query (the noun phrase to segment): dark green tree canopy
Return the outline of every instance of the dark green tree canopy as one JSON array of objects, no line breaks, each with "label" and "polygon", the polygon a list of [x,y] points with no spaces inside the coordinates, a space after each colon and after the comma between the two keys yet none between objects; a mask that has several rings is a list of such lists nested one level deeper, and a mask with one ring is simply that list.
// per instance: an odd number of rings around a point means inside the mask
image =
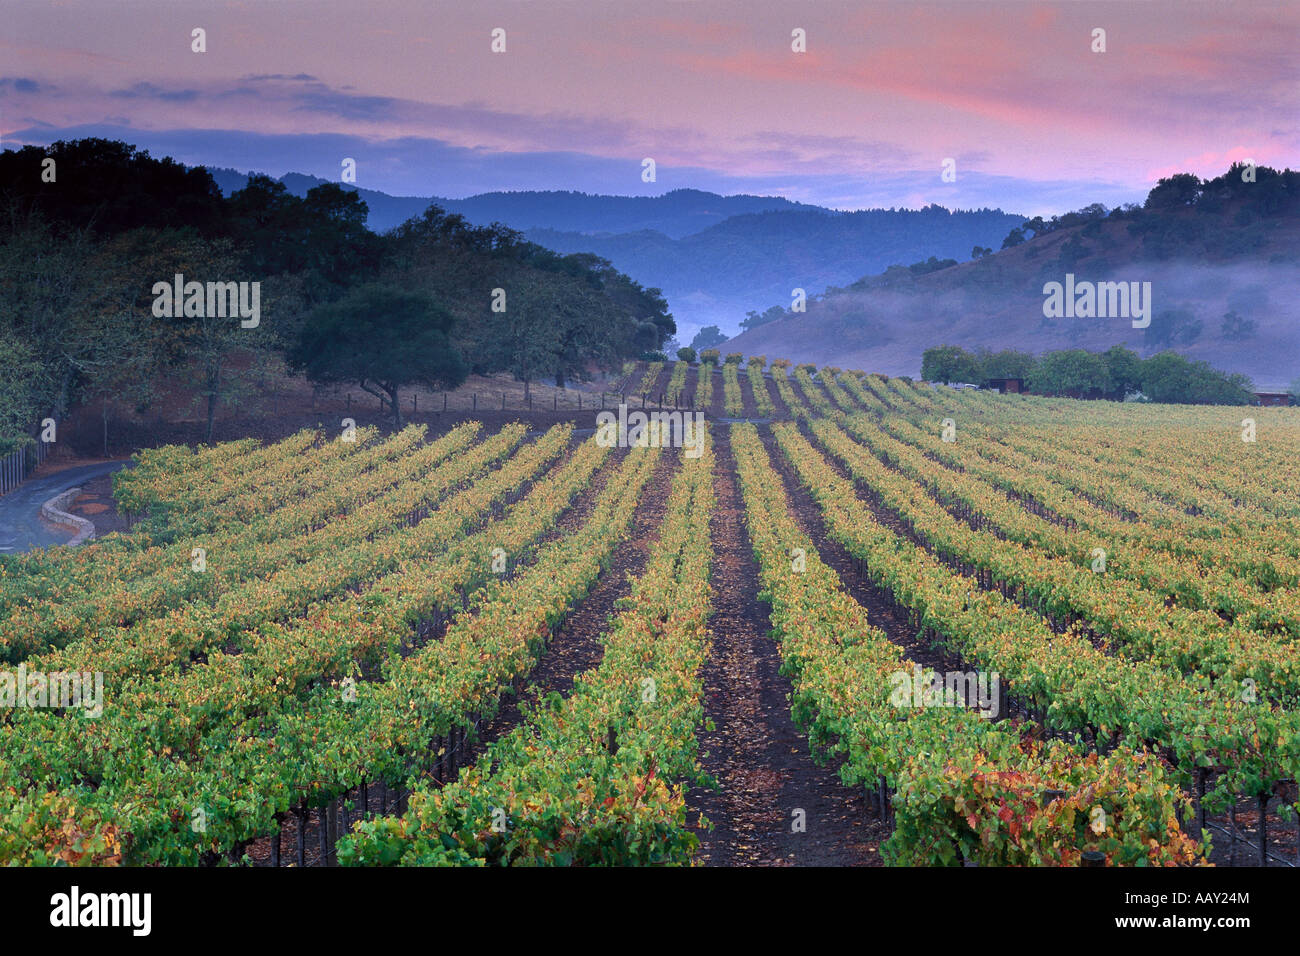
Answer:
[{"label": "dark green tree canopy", "polygon": [[690,343],[691,347],[699,351],[717,346],[727,341],[727,337],[722,333],[717,325],[710,325],[702,328],[694,337]]},{"label": "dark green tree canopy", "polygon": [[1003,350],[996,352],[981,349],[975,357],[979,370],[977,376],[977,383],[983,385],[994,379],[1025,378],[1033,367],[1036,360],[1032,354],[1014,350]]},{"label": "dark green tree canopy", "polygon": [[1038,356],[1012,350],[969,352],[959,346],[945,345],[925,350],[921,376],[930,381],[987,383],[994,378],[1023,378],[1028,391],[1036,394],[1120,400],[1138,390],[1155,402],[1241,404],[1253,401],[1253,385],[1244,376],[1220,372],[1203,361],[1192,361],[1173,352],[1164,352],[1144,361],[1134,352],[1118,344],[1100,354],[1080,349],[1050,351]]},{"label": "dark green tree canopy", "polygon": [[1254,400],[1253,387],[1250,381],[1241,375],[1226,375],[1214,369],[1207,362],[1191,360],[1174,352],[1162,352],[1144,361],[1142,390],[1152,401],[1191,404],[1248,404]]},{"label": "dark green tree canopy", "polygon": [[778,320],[785,317],[786,312],[783,307],[776,305],[770,307],[762,313],[752,310],[746,313],[746,317],[740,324],[742,328],[747,331]]},{"label": "dark green tree canopy", "polygon": [[1045,353],[1027,376],[1027,384],[1031,390],[1039,394],[1062,395],[1083,398],[1101,397],[1111,391],[1111,380],[1106,363],[1101,355],[1080,349],[1073,349]]},{"label": "dark green tree canopy", "polygon": [[925,350],[922,357],[922,378],[929,381],[970,383],[979,378],[979,368],[975,357],[958,346],[942,345]]},{"label": "dark green tree canopy", "polygon": [[[58,232],[88,229],[99,235],[112,235],[138,228],[193,228],[208,236],[225,231],[225,211],[220,190],[206,169],[188,167],[169,158],[157,159],[127,143],[97,138],[57,142],[47,148],[32,146],[0,152],[0,204],[23,219],[36,212]],[[55,182],[42,181],[43,164],[47,158],[54,159]]]},{"label": "dark green tree canopy", "polygon": [[375,395],[383,393],[391,405],[396,424],[401,425],[400,387],[420,384],[431,389],[454,389],[467,377],[467,366],[449,338],[455,319],[424,293],[407,291],[388,284],[373,283],[354,288],[343,297],[312,312],[303,328],[299,342],[289,356],[290,364],[318,384],[352,382]]},{"label": "dark green tree canopy", "polygon": [[1111,397],[1122,400],[1127,393],[1140,390],[1142,382],[1142,360],[1138,354],[1120,345],[1115,345],[1101,355],[1106,364],[1110,379]]}]

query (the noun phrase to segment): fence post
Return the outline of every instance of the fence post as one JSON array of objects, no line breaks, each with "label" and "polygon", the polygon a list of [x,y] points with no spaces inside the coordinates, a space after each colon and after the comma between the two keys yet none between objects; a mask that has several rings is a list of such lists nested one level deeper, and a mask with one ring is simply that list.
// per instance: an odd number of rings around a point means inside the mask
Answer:
[{"label": "fence post", "polygon": [[318,838],[320,854],[319,861],[319,866],[328,866],[328,861],[330,849],[329,842],[329,826],[326,807],[323,805],[317,809],[318,823]]},{"label": "fence post", "polygon": [[1205,827],[1205,811],[1203,802],[1206,790],[1207,774],[1206,768],[1202,767],[1197,769],[1197,799],[1196,803],[1197,807],[1197,831],[1193,836],[1199,839],[1201,834]]},{"label": "fence post", "polygon": [[1233,801],[1230,807],[1229,819],[1230,827],[1229,867],[1235,865],[1235,848],[1237,840],[1236,809],[1236,793],[1231,796]]},{"label": "fence post", "polygon": [[305,803],[293,810],[297,821],[296,836],[296,858],[297,866],[301,868],[305,866],[306,824],[307,818],[307,811]]},{"label": "fence post", "polygon": [[1266,867],[1268,859],[1267,850],[1267,810],[1269,799],[1268,795],[1261,795],[1257,797],[1259,818],[1258,833],[1260,842],[1258,863],[1262,867]]}]

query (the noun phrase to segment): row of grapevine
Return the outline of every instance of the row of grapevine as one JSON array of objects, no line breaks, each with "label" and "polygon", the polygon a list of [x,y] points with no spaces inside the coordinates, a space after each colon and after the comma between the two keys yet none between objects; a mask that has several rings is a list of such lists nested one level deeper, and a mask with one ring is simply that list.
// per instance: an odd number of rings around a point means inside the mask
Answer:
[{"label": "row of grapevine", "polygon": [[[167,745],[149,737],[105,769],[112,775],[91,791],[64,787],[80,794],[80,817],[115,827],[129,861],[192,862],[213,851],[227,853],[260,834],[275,830],[281,816],[329,801],[365,780],[384,779],[390,786],[445,759],[451,743],[525,668],[542,637],[558,624],[566,608],[590,586],[627,527],[639,493],[657,461],[656,450],[634,449],[608,484],[581,531],[540,547],[531,565],[507,579],[482,573],[492,562],[491,542],[512,540],[493,525],[450,562],[408,565],[370,600],[349,602],[336,614],[322,614],[268,643],[266,663],[280,669],[293,668],[299,655],[329,660],[280,681],[228,672],[243,688],[229,688],[229,698],[251,701],[234,715],[218,715],[215,694],[202,736],[183,739],[180,725],[171,727],[186,759],[167,760]],[[581,454],[512,510],[529,538],[553,527],[556,513],[588,478],[604,452],[588,441]],[[448,576],[469,566],[484,581],[470,597],[470,611],[453,619],[440,640],[410,643],[411,634],[433,613],[448,619],[463,600],[465,586]],[[375,651],[383,681],[366,679],[375,671],[345,666]],[[187,824],[196,806],[204,811],[205,828],[198,832]],[[25,802],[34,814],[48,796],[35,790]],[[359,678],[349,694],[339,680],[349,669]]]},{"label": "row of grapevine", "polygon": [[[1077,499],[1061,494],[1038,474],[1024,480],[1000,480],[1001,470],[980,465],[973,455],[954,456],[943,443],[905,425],[882,423],[878,428],[860,419],[850,419],[845,426],[880,458],[922,484],[946,506],[959,508],[998,534],[1088,567],[1096,561],[1095,549],[1104,545],[1105,573],[1134,580],[1164,602],[1211,613],[1204,625],[1218,628],[1224,621],[1264,633],[1300,636],[1300,597],[1294,589],[1274,586],[1262,590],[1259,575],[1247,569],[1243,556],[1258,553],[1250,537],[1221,533],[1218,547],[1190,547],[1187,539],[1115,519],[1095,508],[1079,507]],[[1027,510],[998,491],[1011,486],[1020,487],[1016,494],[1047,505],[1057,518],[1072,522],[1070,529]],[[909,433],[912,443],[892,438],[891,432]],[[956,464],[959,470],[935,466],[936,461]],[[1226,554],[1234,555],[1231,567],[1224,567]],[[931,449],[927,456],[917,445]]]},{"label": "row of grapevine", "polygon": [[[259,612],[275,602],[286,614],[340,588],[366,579],[367,563],[400,560],[400,551],[387,556],[372,545],[376,536],[393,534],[458,487],[470,486],[523,440],[526,427],[513,424],[472,450],[447,461],[444,448],[434,445],[411,456],[414,471],[404,471],[408,479],[390,487],[376,497],[305,534],[280,537],[272,544],[245,541],[230,551],[204,549],[201,565],[185,558],[142,582],[111,583],[109,593],[95,591],[76,601],[43,601],[11,613],[2,645],[9,656],[20,657],[48,648],[68,647],[67,654],[55,650],[34,661],[44,670],[102,670],[117,674],[108,661],[129,645],[177,644],[167,633],[204,634],[209,642],[217,642],[271,617]],[[564,441],[557,433],[539,447],[557,455]],[[430,459],[440,462],[430,471],[427,467]],[[127,668],[141,664],[138,656]]]},{"label": "row of grapevine", "polygon": [[1101,745],[1145,746],[1157,750],[1189,778],[1199,766],[1222,770],[1215,799],[1225,799],[1231,791],[1268,792],[1280,780],[1294,779],[1300,768],[1300,717],[1243,700],[1228,689],[1180,676],[1155,664],[1116,658],[1095,647],[1076,626],[1056,635],[1043,620],[997,591],[983,591],[974,579],[953,572],[933,556],[876,521],[852,488],[790,424],[778,424],[772,429],[784,453],[823,510],[829,533],[862,563],[870,579],[910,610],[921,629],[987,670],[998,672],[1014,693],[1042,711],[1046,728],[1093,735]]},{"label": "row of grapevine", "polygon": [[647,364],[646,370],[635,389],[636,394],[646,395],[654,394],[658,380],[665,366],[665,361],[654,361]]},{"label": "row of grapevine", "polygon": [[714,504],[711,450],[696,459],[685,459],[674,480],[657,543],[606,637],[602,663],[576,679],[572,694],[560,703],[539,702],[530,720],[496,742],[456,780],[441,788],[420,785],[405,816],[363,822],[339,850],[341,861],[359,864],[486,864],[619,865],[688,862],[696,840],[686,827],[682,782],[695,778],[695,728],[703,715],[698,670],[708,651],[709,576],[711,556],[708,528]]},{"label": "row of grapevine", "polygon": [[742,394],[739,379],[738,367],[734,362],[723,363],[722,370],[724,393],[724,407],[727,415],[736,418],[743,416],[744,410]]},{"label": "row of grapevine", "polygon": [[[1278,542],[1294,546],[1300,507],[1284,489],[1300,478],[1294,459],[1294,423],[1286,427],[1283,409],[1251,410],[1250,416],[1271,416],[1257,442],[1241,441],[1242,411],[1234,409],[1089,403],[1094,422],[1079,422],[1077,402],[1022,395],[1001,395],[942,389],[935,394],[968,425],[1054,467],[1064,479],[1074,477],[1078,490],[1110,502],[1126,512],[1135,506],[1160,523],[1177,522],[1187,527],[1188,518],[1206,514],[1227,524],[1276,525],[1281,517],[1286,533]],[[927,413],[936,408],[933,398],[928,404],[902,403],[898,410],[906,414]]]},{"label": "row of grapevine", "polygon": [[778,392],[782,400],[795,418],[809,416],[809,411],[801,399],[797,396],[789,382],[785,368],[774,364],[772,368],[772,380],[776,383]]},{"label": "row of grapevine", "polygon": [[[960,521],[932,499],[915,479],[885,466],[874,454],[847,438],[834,424],[822,421],[811,426],[819,440],[865,488],[869,489],[940,557],[957,562],[965,573],[985,572],[991,584],[1046,613],[1063,618],[1068,624],[1085,621],[1093,637],[1109,640],[1137,659],[1155,659],[1184,674],[1200,673],[1229,681],[1229,692],[1240,695],[1242,679],[1257,681],[1261,695],[1294,701],[1300,693],[1300,663],[1291,656],[1288,647],[1269,637],[1237,626],[1226,626],[1218,614],[1181,608],[1124,575],[1125,563],[1116,559],[1102,574],[1089,568],[1096,538],[1077,544],[1064,540],[1021,540],[1029,535],[998,535]],[[1014,517],[1031,518],[1005,500],[1002,525],[1015,529]],[[993,497],[985,496],[980,511],[998,513]],[[854,434],[870,435],[865,427]],[[972,502],[953,493],[953,499]]]},{"label": "row of grapevine", "polygon": [[[523,428],[516,426],[473,449],[468,448],[477,429],[458,429],[423,448],[413,444],[423,438],[423,427],[411,429],[321,469],[336,478],[336,482],[236,526],[166,544],[154,544],[152,537],[137,533],[128,541],[118,538],[88,561],[49,568],[44,555],[26,556],[15,566],[24,573],[10,579],[19,582],[37,578],[41,584],[23,588],[5,614],[6,656],[17,657],[42,647],[70,644],[99,627],[125,627],[174,610],[181,601],[211,601],[250,577],[271,574],[276,568],[309,560],[323,545],[342,547],[398,524],[410,501],[409,482],[423,480],[426,506],[511,452],[524,438]],[[196,573],[196,547],[203,558]]]},{"label": "row of grapevine", "polygon": [[[380,557],[389,562],[387,573],[376,573],[368,585],[345,581],[314,592],[325,599],[302,616],[288,615],[279,624],[274,592],[266,591],[247,613],[260,619],[243,627],[199,666],[177,671],[162,665],[154,674],[143,663],[109,672],[111,696],[103,714],[94,720],[71,719],[47,710],[19,711],[3,729],[8,760],[2,781],[15,792],[59,782],[101,781],[155,766],[166,757],[210,746],[213,731],[270,708],[332,674],[346,672],[350,662],[378,658],[386,648],[385,639],[436,613],[447,615],[462,602],[468,589],[489,575],[492,555],[481,538],[456,539],[567,444],[569,429],[560,425],[550,442],[542,441],[499,472],[475,484],[413,528],[397,533],[418,545],[404,552],[376,549],[353,556],[355,560]],[[567,466],[569,495],[586,480],[601,455],[592,451]],[[176,633],[166,651],[182,662],[187,650]],[[115,645],[112,650],[129,662],[140,649]],[[546,521],[531,522],[531,537],[546,531]],[[422,558],[414,571],[401,562]],[[147,663],[160,665],[161,647]],[[137,734],[140,727],[150,728],[147,737]],[[543,491],[554,496],[553,484]]]},{"label": "row of grapevine", "polygon": [[818,414],[825,416],[834,416],[839,412],[832,404],[824,392],[813,380],[808,370],[803,367],[796,367],[794,376],[800,387],[805,398]]},{"label": "row of grapevine", "polygon": [[697,372],[697,381],[693,404],[696,409],[708,410],[712,408],[713,396],[713,383],[714,369],[713,365],[706,363],[700,363]]},{"label": "row of grapevine", "polygon": [[776,413],[776,407],[772,400],[763,372],[763,367],[752,359],[746,364],[746,371],[751,387],[758,413],[763,417],[774,417]]},{"label": "row of grapevine", "polygon": [[668,402],[675,406],[681,404],[685,385],[687,372],[690,363],[683,361],[677,361],[674,366],[665,394]]},{"label": "row of grapevine", "polygon": [[[9,565],[21,564],[20,573],[10,574],[0,565],[0,614],[32,596],[58,594],[60,590],[87,586],[111,572],[128,578],[155,570],[163,563],[161,549],[154,547],[153,537],[139,529],[128,538],[116,534],[100,537],[78,548],[54,548],[30,552],[19,559],[7,558]],[[233,458],[226,460],[220,474],[198,466],[204,459],[198,455],[181,455],[174,465],[177,473],[193,482],[192,497],[199,497],[208,480],[230,492],[229,479],[241,475],[243,488],[266,487],[264,475],[278,488],[283,484],[296,485],[301,476],[283,476],[277,466],[306,459],[312,467],[327,470],[329,466],[318,460],[317,455],[342,456],[359,448],[374,449],[375,430],[361,429],[357,444],[321,444],[319,434],[304,431],[288,440],[255,450],[257,461],[247,470]],[[115,476],[115,484],[124,491],[117,495],[119,508],[125,508],[122,498],[133,497],[138,511],[149,508],[149,500],[161,500],[162,486],[153,487],[139,476],[142,465]],[[216,511],[223,492],[213,491],[209,504]],[[164,449],[147,450],[137,455],[138,463],[149,457],[151,451],[171,451],[172,445]],[[468,444],[477,431],[477,425],[465,433],[464,444]],[[166,478],[169,483],[177,476],[167,472]],[[274,510],[264,503],[263,512]]]},{"label": "row of grapevine", "polygon": [[[961,423],[962,445],[972,447],[975,455],[959,454],[953,446],[931,443],[928,455],[962,470],[971,469],[990,482],[1051,509],[1059,516],[1087,527],[1104,528],[1106,534],[1175,554],[1202,566],[1226,570],[1208,583],[1194,580],[1205,572],[1190,570],[1162,586],[1194,606],[1210,608],[1233,619],[1244,612],[1260,630],[1293,629],[1300,595],[1295,589],[1300,580],[1300,563],[1294,556],[1300,545],[1295,535],[1244,508],[1236,516],[1211,521],[1144,497],[1134,486],[1106,475],[1106,468],[1092,459],[1061,461],[1050,449],[1061,439],[1046,435],[1032,442],[1012,434],[992,435],[984,425]],[[881,427],[916,443],[917,428],[900,419],[883,418]],[[1161,573],[1158,567],[1147,570],[1149,575]],[[1152,504],[1164,513],[1151,514]],[[1188,501],[1197,493],[1187,489]]]},{"label": "row of grapevine", "polygon": [[967,860],[983,864],[1077,864],[1084,853],[1103,853],[1113,863],[1187,863],[1195,861],[1199,849],[1177,826],[1183,800],[1155,757],[1147,752],[1118,750],[1108,756],[1086,753],[1060,741],[1040,742],[1005,723],[994,723],[965,708],[907,706],[891,700],[897,674],[912,672],[911,664],[843,590],[839,581],[789,515],[789,502],[752,426],[736,426],[731,434],[745,503],[745,516],[786,669],[794,682],[793,708],[818,748],[844,756],[841,776],[847,784],[875,788],[880,779],[891,788],[895,829],[884,850],[888,862],[907,865],[952,865]]},{"label": "row of grapevine", "polygon": [[849,372],[840,377],[839,381],[843,387],[851,396],[857,404],[872,412],[879,414],[883,413],[886,407],[884,403],[863,385],[864,376]]},{"label": "row of grapevine", "polygon": [[1114,540],[1124,540],[1198,564],[1205,569],[1222,569],[1258,588],[1295,587],[1300,581],[1288,579],[1270,558],[1297,546],[1292,542],[1261,540],[1261,527],[1242,523],[1198,520],[1184,513],[1181,521],[1159,527],[1133,515],[1126,517],[1116,513],[1124,509],[1097,503],[1094,496],[1068,487],[1069,469],[1043,468],[1045,462],[1015,450],[976,428],[964,428],[961,444],[936,441],[937,436],[900,419],[880,419],[880,428],[906,444],[922,447],[927,458],[948,466],[951,470],[967,472],[1062,525],[1090,530]]}]

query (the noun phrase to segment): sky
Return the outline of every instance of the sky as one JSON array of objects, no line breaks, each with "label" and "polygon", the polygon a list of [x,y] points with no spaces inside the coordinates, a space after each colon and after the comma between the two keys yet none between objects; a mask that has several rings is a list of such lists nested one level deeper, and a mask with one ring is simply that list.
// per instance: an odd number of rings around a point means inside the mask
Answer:
[{"label": "sky", "polygon": [[[843,209],[941,204],[950,208],[998,207],[1029,216],[1141,200],[1157,178],[1184,170],[1212,177],[1240,159],[1281,168],[1300,164],[1300,4],[1219,0],[1036,3],[713,0],[255,0],[191,3],[180,0],[7,0],[0,28],[0,142],[9,147],[94,135],[120,139],[184,162],[280,174],[292,170],[337,180],[345,158],[356,159],[357,185],[394,194],[457,198],[492,190],[565,189],[625,195],[655,195],[680,187],[771,195]],[[193,29],[205,30],[206,52],[192,51]],[[492,31],[505,30],[505,52],[492,52]],[[791,50],[796,28],[806,35],[806,53]],[[645,158],[655,160],[655,182],[641,178]],[[1105,52],[1093,52],[1095,28],[1105,30]],[[953,160],[954,182],[942,178],[946,159]]]}]

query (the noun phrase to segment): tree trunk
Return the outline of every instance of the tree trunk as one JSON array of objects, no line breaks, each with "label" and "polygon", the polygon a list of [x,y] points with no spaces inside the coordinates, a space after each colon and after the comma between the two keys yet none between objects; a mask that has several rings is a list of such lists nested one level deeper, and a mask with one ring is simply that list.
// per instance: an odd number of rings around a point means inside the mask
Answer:
[{"label": "tree trunk", "polygon": [[403,425],[397,384],[392,386],[381,386],[388,394],[394,417],[395,427],[401,429]]},{"label": "tree trunk", "polygon": [[213,444],[215,412],[218,398],[219,376],[219,369],[213,369],[208,372],[207,424],[207,430],[206,443]]},{"label": "tree trunk", "polygon": [[566,389],[566,381],[564,369],[561,368],[556,370],[555,383],[557,388],[562,389]]},{"label": "tree trunk", "polygon": [[524,383],[524,401],[528,403],[531,399],[531,393],[530,386],[531,382],[529,377],[525,377],[523,381]]},{"label": "tree trunk", "polygon": [[60,420],[66,417],[70,400],[70,391],[74,374],[73,369],[69,368],[65,370],[61,379],[57,402],[55,418]]},{"label": "tree trunk", "polygon": [[102,405],[103,441],[103,454],[105,458],[109,457],[108,450],[108,400],[105,396]]}]

